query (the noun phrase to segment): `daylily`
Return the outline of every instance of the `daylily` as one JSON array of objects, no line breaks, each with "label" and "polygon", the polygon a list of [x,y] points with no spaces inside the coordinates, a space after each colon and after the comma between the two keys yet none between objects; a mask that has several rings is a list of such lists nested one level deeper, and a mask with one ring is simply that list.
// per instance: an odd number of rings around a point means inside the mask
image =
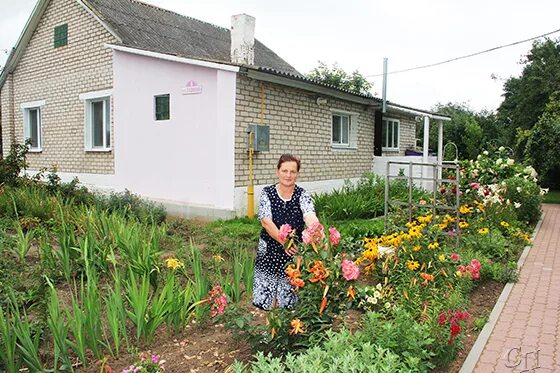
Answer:
[{"label": "daylily", "polygon": [[337,229],[333,227],[332,227],[330,228],[329,229],[329,238],[332,245],[333,246],[337,246],[341,239],[341,236]]},{"label": "daylily", "polygon": [[316,260],[314,260],[313,265],[314,266],[308,266],[308,271],[314,276],[308,280],[312,283],[321,282],[321,284],[325,285],[324,279],[328,277],[330,273],[329,273],[327,269],[324,268],[322,261]]},{"label": "daylily", "polygon": [[355,289],[351,286],[350,286],[347,291],[347,296],[350,301],[354,301],[357,293]]},{"label": "daylily", "polygon": [[290,324],[292,328],[289,332],[290,335],[300,334],[305,332],[303,328],[304,326],[303,322],[302,322],[298,319],[293,319]]},{"label": "daylily", "polygon": [[300,278],[301,276],[300,267],[302,260],[302,256],[298,256],[296,260],[296,266],[294,269],[293,264],[291,264],[286,268],[285,272],[289,279],[291,284],[294,286],[296,291],[300,288],[304,288],[304,281]]}]

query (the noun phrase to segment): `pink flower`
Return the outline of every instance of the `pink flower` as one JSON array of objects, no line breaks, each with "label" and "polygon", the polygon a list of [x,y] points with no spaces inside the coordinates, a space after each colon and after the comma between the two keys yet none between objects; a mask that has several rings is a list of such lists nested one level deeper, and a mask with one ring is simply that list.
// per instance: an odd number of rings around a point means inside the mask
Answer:
[{"label": "pink flower", "polygon": [[318,222],[315,222],[309,227],[305,229],[302,233],[302,240],[303,240],[305,244],[318,244],[325,237],[324,233],[324,229],[322,225]]},{"label": "pink flower", "polygon": [[480,184],[475,182],[474,182],[470,184],[471,188],[474,189],[478,189],[480,186]]},{"label": "pink flower", "polygon": [[458,267],[458,271],[462,272],[461,273],[465,272],[465,266],[463,265],[459,265]]},{"label": "pink flower", "polygon": [[476,259],[472,259],[471,262],[472,267],[477,270],[480,270],[481,263]]},{"label": "pink flower", "polygon": [[227,303],[227,298],[219,284],[215,284],[213,288],[209,293],[208,297],[206,298],[208,303],[211,303],[210,307],[211,313],[211,317],[217,316],[218,314],[223,315],[228,302]]},{"label": "pink flower", "polygon": [[452,253],[450,256],[450,259],[457,262],[460,260],[459,257],[460,256],[456,253]]},{"label": "pink flower", "polygon": [[283,224],[280,228],[278,234],[278,238],[282,243],[286,241],[287,238],[290,234],[292,230],[291,226],[288,224]]},{"label": "pink flower", "polygon": [[340,242],[341,236],[337,229],[333,227],[329,228],[329,238],[332,245],[332,246],[336,246]]},{"label": "pink flower", "polygon": [[152,355],[151,358],[152,363],[157,364],[159,362],[160,358],[158,355]]},{"label": "pink flower", "polygon": [[359,267],[353,262],[349,260],[343,260],[341,263],[342,270],[343,274],[343,277],[348,281],[354,280],[358,278],[360,271]]}]

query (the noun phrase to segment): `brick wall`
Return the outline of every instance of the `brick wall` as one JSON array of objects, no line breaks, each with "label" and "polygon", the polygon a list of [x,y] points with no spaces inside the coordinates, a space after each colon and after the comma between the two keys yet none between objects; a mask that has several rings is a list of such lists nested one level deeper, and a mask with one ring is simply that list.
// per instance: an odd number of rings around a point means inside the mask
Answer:
[{"label": "brick wall", "polygon": [[[270,125],[270,151],[255,153],[254,160],[254,185],[270,184],[277,181],[275,173],[278,157],[284,153],[291,153],[302,158],[302,166],[299,181],[312,181],[358,177],[372,169],[374,122],[374,110],[370,107],[329,97],[327,105],[316,105],[317,94],[299,89],[271,83],[263,82],[264,90],[264,124]],[[247,125],[259,123],[261,110],[261,93],[260,82],[238,74],[236,101],[235,168],[235,187],[247,186],[249,175],[246,136]],[[356,114],[358,128],[356,149],[333,149],[331,142],[332,112],[336,109]]]},{"label": "brick wall", "polygon": [[[21,103],[41,100],[45,100],[46,104],[41,110],[43,151],[39,153],[28,153],[28,159],[31,169],[48,168],[55,164],[61,172],[114,174],[114,160],[112,152],[85,152],[84,147],[84,102],[79,100],[79,93],[103,90],[112,88],[112,52],[103,44],[116,42],[115,38],[75,0],[51,0],[13,74],[13,119],[9,113],[9,81],[5,83],[0,94],[2,107],[2,127],[4,142],[4,155],[8,150],[11,137],[6,135],[12,130],[16,142],[23,142],[23,113],[20,107]],[[54,26],[68,23],[68,45],[57,48],[53,47]]]}]

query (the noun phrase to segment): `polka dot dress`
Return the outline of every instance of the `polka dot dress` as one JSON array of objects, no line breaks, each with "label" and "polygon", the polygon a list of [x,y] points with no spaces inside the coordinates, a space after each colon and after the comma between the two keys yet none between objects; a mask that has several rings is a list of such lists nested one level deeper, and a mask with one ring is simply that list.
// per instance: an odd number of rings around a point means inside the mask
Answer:
[{"label": "polka dot dress", "polygon": [[[263,227],[259,240],[255,265],[253,299],[253,304],[262,309],[267,310],[271,308],[276,297],[278,307],[291,308],[297,301],[297,297],[285,273],[286,264],[291,260],[291,256],[285,253],[283,246],[271,237]],[[270,218],[279,229],[284,224],[288,224],[295,229],[300,240],[302,231],[305,227],[304,214],[314,213],[314,208],[311,196],[302,188],[296,185],[290,200],[285,200],[280,197],[275,185],[264,187],[261,195],[259,209],[259,219]]]}]

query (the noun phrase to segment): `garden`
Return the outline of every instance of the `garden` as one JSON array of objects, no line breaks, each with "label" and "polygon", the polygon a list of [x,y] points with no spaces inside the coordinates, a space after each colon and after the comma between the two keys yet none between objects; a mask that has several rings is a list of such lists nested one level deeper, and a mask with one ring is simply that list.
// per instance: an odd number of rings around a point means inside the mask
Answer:
[{"label": "garden", "polygon": [[[540,218],[543,193],[534,168],[515,162],[503,148],[485,151],[473,160],[460,162],[461,176],[457,186],[450,174],[435,194],[413,187],[412,220],[407,207],[391,207],[388,223],[384,228],[384,180],[372,174],[331,193],[313,196],[321,223],[305,229],[298,253],[285,270],[300,299],[295,308],[260,311],[251,305],[254,254],[260,226],[256,218],[209,222],[168,217],[160,206],[144,201],[130,192],[99,196],[80,186],[77,180],[63,184],[53,169],[33,178],[20,176],[25,166],[25,146],[14,146],[0,167],[0,367],[10,373],[26,369],[32,372],[279,372],[323,372],[364,371],[397,372],[458,371],[458,357],[465,353],[469,338],[484,326],[490,308],[472,307],[490,292],[499,293],[503,284],[517,280],[516,262],[524,246],[530,245],[532,229]],[[395,180],[389,185],[393,199],[408,201],[409,186],[406,180]],[[461,195],[458,212],[436,208],[454,201],[457,192]],[[287,246],[295,244],[290,226],[282,226]]]}]

